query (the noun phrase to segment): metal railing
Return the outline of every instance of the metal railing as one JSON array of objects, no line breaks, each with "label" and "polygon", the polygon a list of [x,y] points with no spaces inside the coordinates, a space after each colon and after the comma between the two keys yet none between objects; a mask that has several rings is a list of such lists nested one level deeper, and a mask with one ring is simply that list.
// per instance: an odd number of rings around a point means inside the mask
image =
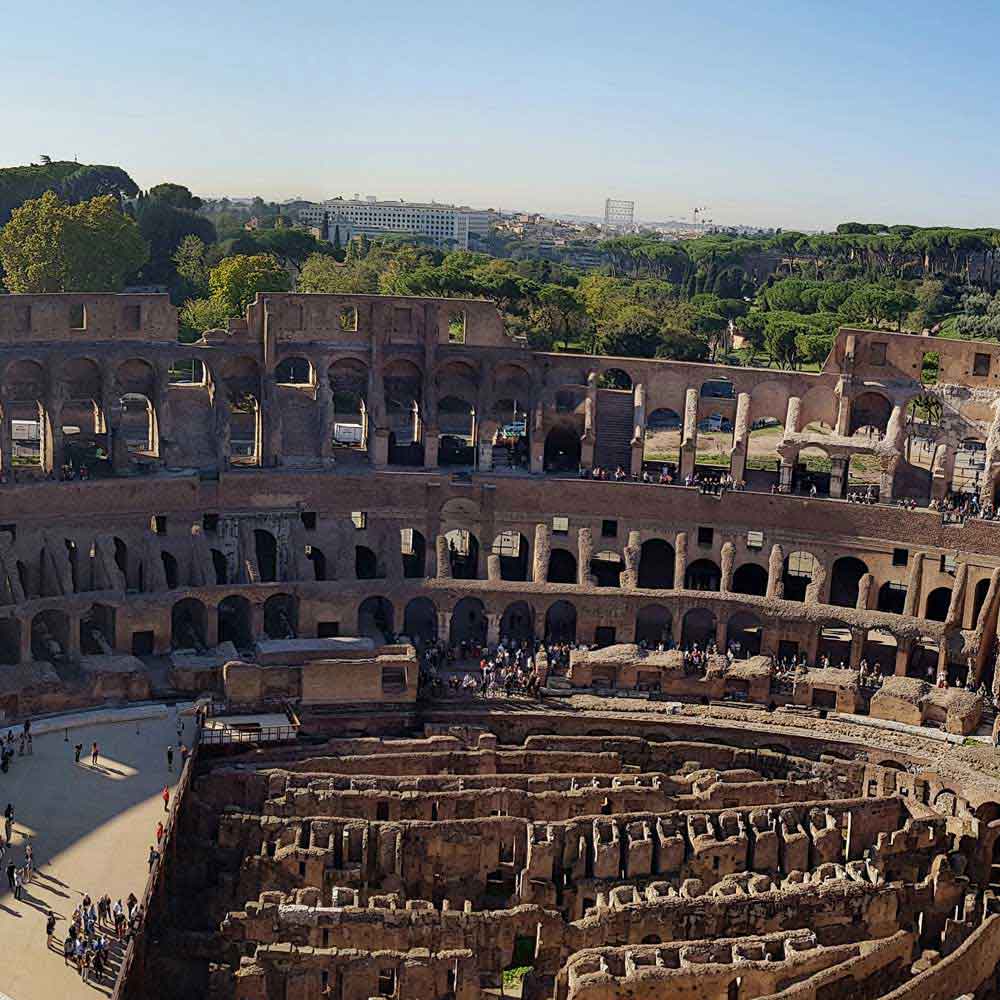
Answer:
[{"label": "metal railing", "polygon": [[291,724],[277,726],[269,726],[250,729],[241,729],[229,727],[202,729],[200,738],[203,745],[212,746],[238,744],[289,742],[297,739],[297,728]]}]

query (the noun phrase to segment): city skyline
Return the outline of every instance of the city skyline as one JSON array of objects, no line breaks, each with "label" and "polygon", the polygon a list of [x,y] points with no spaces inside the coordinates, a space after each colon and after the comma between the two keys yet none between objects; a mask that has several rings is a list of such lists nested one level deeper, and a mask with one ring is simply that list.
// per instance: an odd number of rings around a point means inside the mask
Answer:
[{"label": "city skyline", "polygon": [[[340,192],[373,191],[387,197],[599,217],[606,196],[635,200],[642,219],[690,218],[695,205],[718,223],[821,229],[854,218],[923,225],[979,226],[1000,223],[1000,201],[990,167],[998,146],[986,101],[996,79],[989,50],[1000,13],[982,4],[975,27],[925,3],[909,10],[905,23],[873,23],[872,10],[857,3],[805,8],[776,3],[752,10],[724,2],[709,21],[694,5],[637,3],[609,42],[606,12],[595,4],[507,5],[502,16],[442,2],[419,13],[392,1],[370,10],[327,9],[309,0],[292,10],[221,3],[208,8],[187,3],[148,6],[156,31],[136,38],[133,10],[117,0],[86,19],[62,1],[24,12],[23,32],[47,38],[45,50],[14,48],[0,70],[7,96],[4,164],[35,162],[40,155],[123,165],[143,188],[170,179],[203,194],[249,192],[277,202],[296,194],[317,202]],[[96,64],[91,53],[103,47],[114,55]],[[940,72],[961,59],[961,74]]]}]

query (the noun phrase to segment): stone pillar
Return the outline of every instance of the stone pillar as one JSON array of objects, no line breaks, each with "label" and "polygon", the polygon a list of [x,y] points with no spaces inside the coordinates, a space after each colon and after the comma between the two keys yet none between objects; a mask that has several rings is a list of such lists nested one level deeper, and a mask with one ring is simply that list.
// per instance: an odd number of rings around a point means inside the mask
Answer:
[{"label": "stone pillar", "polygon": [[715,639],[719,652],[724,654],[727,648],[727,635],[728,623],[720,617],[717,621],[716,630],[716,635]]},{"label": "stone pillar", "polygon": [[922,584],[922,572],[924,557],[923,553],[911,553],[911,559],[907,582],[907,590],[904,602],[903,615],[908,616],[919,617],[920,601],[920,592]]},{"label": "stone pillar", "polygon": [[723,594],[731,592],[735,558],[735,544],[731,541],[727,541],[722,545],[721,552],[721,579],[720,590]]},{"label": "stone pillar", "polygon": [[321,463],[328,466],[333,464],[333,438],[335,418],[335,411],[333,401],[333,394],[328,375],[324,372],[318,375],[319,380],[316,391],[316,399],[319,412],[320,445],[319,452]]},{"label": "stone pillar", "polygon": [[430,469],[437,468],[439,463],[438,460],[440,437],[439,430],[435,427],[426,429],[423,437],[424,455],[424,467]]},{"label": "stone pillar", "polygon": [[874,579],[871,573],[864,573],[859,581],[858,594],[856,605],[856,610],[869,610],[871,603],[872,590],[874,583]]},{"label": "stone pillar", "polygon": [[836,420],[835,433],[839,436],[844,437],[849,436],[851,413],[850,384],[851,376],[840,375],[835,392],[838,397],[838,411]]},{"label": "stone pillar", "polygon": [[206,645],[209,649],[213,649],[219,644],[218,635],[218,613],[216,608],[208,607],[206,610],[206,619],[205,638]]},{"label": "stone pillar", "polygon": [[549,526],[547,523],[540,523],[536,525],[533,552],[533,567],[532,578],[535,583],[546,583],[551,546]]},{"label": "stone pillar", "polygon": [[831,498],[843,499],[847,495],[849,458],[842,456],[831,457],[830,494]]},{"label": "stone pillar", "polygon": [[688,537],[687,533],[682,531],[677,533],[675,540],[675,548],[674,589],[684,589],[685,581],[687,562],[687,557]]},{"label": "stone pillar", "polygon": [[64,441],[62,427],[62,396],[57,392],[53,392],[45,399],[44,418],[40,423],[40,445],[42,449],[43,470],[47,473],[54,473],[58,479],[64,463]]},{"label": "stone pillar", "polygon": [[955,450],[952,446],[945,444],[939,444],[935,452],[932,462],[931,477],[931,499],[944,500],[950,488],[954,474],[955,456]]},{"label": "stone pillar", "polygon": [[894,672],[896,676],[906,676],[909,661],[914,641],[911,637],[903,639],[897,639],[897,650],[895,660]]},{"label": "stone pillar", "polygon": [[798,449],[796,449],[793,455],[782,455],[781,459],[779,475],[779,485],[783,492],[791,492],[794,474],[794,466],[798,456]]},{"label": "stone pillar", "polygon": [[487,579],[490,581],[499,581],[501,578],[501,566],[499,554],[490,552],[487,558]]},{"label": "stone pillar", "polygon": [[814,566],[814,570],[809,583],[806,588],[805,598],[805,602],[811,604],[823,603],[827,578],[827,569],[825,564],[817,558]]},{"label": "stone pillar", "polygon": [[637,383],[634,388],[633,403],[633,433],[631,441],[631,466],[630,471],[633,476],[641,475],[643,461],[645,422],[645,389],[643,383]]},{"label": "stone pillar", "polygon": [[495,645],[499,642],[499,629],[501,618],[501,614],[487,613],[487,640],[488,644]]},{"label": "stone pillar", "polygon": [[13,449],[12,426],[12,414],[10,404],[2,408],[2,420],[0,420],[0,475],[7,481],[13,481]]},{"label": "stone pillar", "polygon": [[641,552],[639,531],[630,531],[624,553],[624,568],[620,578],[621,589],[634,589],[638,584],[638,571]]},{"label": "stone pillar", "polygon": [[532,474],[542,474],[544,470],[544,445],[545,441],[544,424],[544,406],[540,401],[534,409],[533,422],[529,436],[530,470]]},{"label": "stone pillar", "polygon": [[584,430],[581,436],[581,454],[580,465],[585,468],[593,468],[596,439],[596,429],[598,398],[597,389],[597,373],[592,371],[588,374],[584,413]]},{"label": "stone pillar", "polygon": [[697,419],[699,391],[696,387],[688,387],[685,394],[685,404],[683,418],[683,429],[680,453],[680,463],[679,474],[682,481],[689,475],[693,474],[695,469],[697,449]]},{"label": "stone pillar", "polygon": [[788,400],[786,411],[786,416],[784,432],[784,436],[787,437],[797,434],[800,430],[801,406],[801,398],[796,396],[791,396]]},{"label": "stone pillar", "polygon": [[958,565],[945,622],[946,626],[962,628],[968,574],[968,563],[963,560]]},{"label": "stone pillar", "polygon": [[811,630],[807,636],[806,647],[804,651],[807,659],[808,664],[812,666],[816,665],[818,658],[818,649],[820,634],[820,630],[818,627]]},{"label": "stone pillar", "polygon": [[31,616],[25,616],[23,617],[18,617],[19,625],[19,663],[27,663],[33,661],[33,656],[31,646],[31,624],[32,620]]},{"label": "stone pillar", "polygon": [[849,667],[857,671],[862,657],[866,633],[865,629],[861,627],[851,627],[851,638]]},{"label": "stone pillar", "polygon": [[444,534],[439,534],[436,538],[435,543],[435,547],[437,562],[437,579],[452,579],[452,573],[448,540]]},{"label": "stone pillar", "polygon": [[592,581],[590,570],[590,566],[593,555],[593,544],[592,531],[588,526],[578,529],[578,583],[583,586],[590,585]]},{"label": "stone pillar", "polygon": [[768,578],[766,596],[770,598],[783,598],[784,553],[781,544],[774,544],[770,553],[768,567]]},{"label": "stone pillar", "polygon": [[730,474],[735,482],[745,479],[747,453],[748,449],[750,428],[750,394],[743,392],[738,395],[734,424],[734,437],[731,451]]}]

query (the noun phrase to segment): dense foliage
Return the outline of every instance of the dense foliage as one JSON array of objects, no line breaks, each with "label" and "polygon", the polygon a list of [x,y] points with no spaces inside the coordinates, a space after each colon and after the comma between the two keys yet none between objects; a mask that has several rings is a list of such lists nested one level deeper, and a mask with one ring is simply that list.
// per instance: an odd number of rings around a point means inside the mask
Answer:
[{"label": "dense foliage", "polygon": [[124,196],[131,197],[137,195],[139,190],[132,178],[123,170],[117,166],[90,165],[67,161],[53,161],[43,158],[43,164],[0,168],[0,227],[8,222],[14,210],[29,200],[37,199],[47,192],[55,193],[63,203],[74,204],[102,195]]}]

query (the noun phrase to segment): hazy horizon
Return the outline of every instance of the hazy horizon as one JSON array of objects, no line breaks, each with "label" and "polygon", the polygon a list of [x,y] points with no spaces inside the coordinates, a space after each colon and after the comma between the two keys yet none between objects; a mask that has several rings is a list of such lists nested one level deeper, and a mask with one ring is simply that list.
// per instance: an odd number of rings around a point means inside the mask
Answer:
[{"label": "hazy horizon", "polygon": [[633,199],[643,220],[690,219],[696,205],[717,223],[823,230],[849,219],[923,225],[1000,226],[1000,196],[993,167],[999,146],[991,106],[997,76],[991,43],[1000,28],[1000,10],[984,4],[955,13],[922,2],[889,20],[867,4],[716,3],[709,14],[700,6],[639,1],[613,14],[591,1],[532,6],[519,0],[489,11],[445,1],[419,10],[394,0],[368,7],[303,2],[290,9],[261,4],[148,3],[138,22],[134,6],[115,0],[89,11],[60,0],[19,13],[18,36],[45,42],[11,46],[0,69],[7,101],[0,160],[7,165],[35,162],[41,156],[121,165],[144,188],[169,179],[202,194],[248,192],[275,202],[297,195],[317,202],[341,193],[599,217],[606,196]]}]

